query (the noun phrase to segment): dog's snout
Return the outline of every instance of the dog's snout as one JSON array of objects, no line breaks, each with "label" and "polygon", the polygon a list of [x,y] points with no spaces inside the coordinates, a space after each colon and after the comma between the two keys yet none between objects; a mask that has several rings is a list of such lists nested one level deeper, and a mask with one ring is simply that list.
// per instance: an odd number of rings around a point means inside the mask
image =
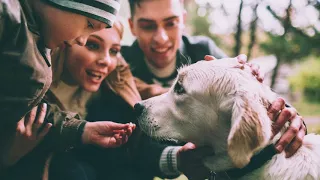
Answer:
[{"label": "dog's snout", "polygon": [[137,103],[134,105],[134,109],[136,117],[139,117],[143,112],[145,108],[144,105],[140,104],[142,103]]}]

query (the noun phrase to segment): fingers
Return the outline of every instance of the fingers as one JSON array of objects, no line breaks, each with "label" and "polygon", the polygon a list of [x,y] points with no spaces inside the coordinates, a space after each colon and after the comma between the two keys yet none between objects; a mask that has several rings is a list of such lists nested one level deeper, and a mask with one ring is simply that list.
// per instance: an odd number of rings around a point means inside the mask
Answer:
[{"label": "fingers", "polygon": [[207,61],[216,60],[216,58],[215,57],[210,55],[207,55],[203,58]]},{"label": "fingers", "polygon": [[118,147],[122,144],[121,142],[121,138],[119,134],[117,134],[113,137],[112,136],[109,140],[105,140],[107,141],[101,144],[106,148]]},{"label": "fingers", "polygon": [[114,134],[113,137],[110,138],[109,142],[107,142],[106,147],[117,147],[121,146],[121,145],[126,143],[128,140],[128,136],[124,133],[120,134],[122,133],[117,133],[119,134]]},{"label": "fingers", "polygon": [[108,126],[113,130],[118,130],[127,129],[131,126],[130,125],[128,122],[127,124],[117,123],[110,121],[105,121],[104,124],[105,122],[107,126]]},{"label": "fingers", "polygon": [[278,115],[279,115],[279,111],[283,109],[285,106],[285,102],[283,98],[277,98],[271,105],[268,110],[268,114],[269,118],[273,121],[275,121]]},{"label": "fingers", "polygon": [[129,136],[131,136],[136,127],[136,125],[130,122],[129,124],[129,128],[127,130],[126,134]]},{"label": "fingers", "polygon": [[127,125],[129,125],[127,129],[115,130],[113,130],[114,134],[114,137],[116,141],[116,146],[119,146],[128,142],[129,138],[132,134],[133,131],[136,127],[136,125],[130,122],[131,123],[127,123]]},{"label": "fingers", "polygon": [[292,119],[289,127],[276,144],[276,146],[275,146],[278,152],[282,152],[292,141],[297,135],[302,125],[302,123],[299,117],[298,116],[294,116],[296,117]]},{"label": "fingers", "polygon": [[38,111],[36,120],[34,122],[34,127],[35,125],[37,129],[41,127],[44,122],[44,120],[46,115],[47,109],[47,105],[46,103],[42,103],[42,104],[38,106]]},{"label": "fingers", "polygon": [[242,64],[245,64],[247,61],[247,56],[245,54],[241,54],[237,56],[238,62]]},{"label": "fingers", "polygon": [[25,133],[27,137],[32,138],[33,132],[33,124],[35,120],[37,112],[37,108],[39,107],[34,107],[25,117],[25,127],[26,129]]},{"label": "fingers", "polygon": [[41,131],[39,132],[38,137],[41,138],[45,136],[49,131],[52,126],[52,123],[47,123]]},{"label": "fingers", "polygon": [[303,142],[303,139],[305,135],[305,127],[306,126],[302,125],[297,135],[289,145],[290,146],[287,146],[285,150],[286,154],[286,158],[288,158],[295,154],[297,151],[301,146]]},{"label": "fingers", "polygon": [[17,127],[16,132],[18,135],[23,135],[25,132],[25,123],[24,125],[25,121],[25,117],[24,117],[17,123]]},{"label": "fingers", "polygon": [[52,126],[52,124],[46,124],[42,130],[40,131],[39,132],[40,128],[42,128],[46,114],[47,108],[47,104],[43,103],[43,104],[33,108],[28,114],[17,123],[17,133],[19,133],[19,135],[22,135],[31,140],[36,140],[39,136],[42,137],[46,135],[49,131]]},{"label": "fingers", "polygon": [[111,126],[113,133],[125,134],[129,136],[131,135],[133,131],[136,127],[136,125],[132,123],[131,122],[126,124],[114,123],[112,121],[112,128]]},{"label": "fingers", "polygon": [[264,73],[261,72],[260,67],[259,65],[252,63],[247,63],[247,64],[250,68],[252,73],[257,79],[259,82],[263,82],[264,77]]},{"label": "fingers", "polygon": [[188,156],[195,158],[201,158],[206,156],[213,155],[214,153],[213,149],[210,147],[198,147],[197,149],[196,145],[190,142],[184,145],[184,146],[180,148],[179,153],[184,153],[188,154]]},{"label": "fingers", "polygon": [[186,143],[184,146],[183,145],[179,151],[180,152],[184,152],[195,149],[196,147],[196,145],[190,142]]},{"label": "fingers", "polygon": [[285,107],[285,103],[284,99],[280,98],[279,98],[274,102],[272,103],[268,110],[268,115],[271,120],[275,122],[274,123],[272,127],[273,135],[274,136],[283,128],[287,121],[289,121],[290,125],[286,132],[281,136],[280,140],[276,143],[275,147],[279,153],[283,151],[285,148],[286,152],[286,157],[290,157],[291,156],[299,149],[302,144],[302,141],[305,134],[306,128],[303,124],[303,121],[301,117],[302,116],[298,116],[296,110],[293,108],[283,108]]},{"label": "fingers", "polygon": [[[291,108],[284,108],[276,119],[272,126],[273,137],[274,136],[283,128],[283,127],[287,121],[291,121],[291,119],[292,119],[297,115],[295,109]],[[299,124],[301,123],[299,122],[298,122]],[[291,124],[293,123],[292,121]]]},{"label": "fingers", "polygon": [[36,107],[35,107],[27,114],[25,119],[26,131],[25,133],[27,137],[31,139],[36,139],[41,133],[41,137],[47,134],[52,125],[45,125],[44,129],[41,130],[41,132],[39,132],[40,129],[43,125],[46,114],[47,108],[47,104],[45,103],[43,103]]},{"label": "fingers", "polygon": [[133,131],[134,130],[136,129],[136,124],[135,124],[131,122],[129,123]]}]

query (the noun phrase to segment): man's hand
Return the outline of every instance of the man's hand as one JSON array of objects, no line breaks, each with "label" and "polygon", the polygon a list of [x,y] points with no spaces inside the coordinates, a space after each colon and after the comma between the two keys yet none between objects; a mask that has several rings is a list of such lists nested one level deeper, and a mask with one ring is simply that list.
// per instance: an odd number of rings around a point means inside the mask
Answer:
[{"label": "man's hand", "polygon": [[204,166],[203,159],[206,157],[214,154],[212,148],[206,147],[196,148],[196,146],[192,143],[187,143],[179,150],[177,154],[178,162],[178,170],[180,171],[191,180],[193,179],[197,180],[200,179],[204,179],[208,178],[210,174],[210,170],[206,167]]},{"label": "man's hand", "polygon": [[280,98],[279,98],[274,102],[272,104],[268,110],[268,115],[271,120],[275,122],[274,123],[272,127],[273,132],[273,136],[275,136],[282,128],[285,124],[285,123],[289,121],[290,122],[290,126],[282,136],[275,146],[277,150],[279,153],[285,150],[287,159],[289,157],[290,157],[297,152],[297,150],[301,147],[303,139],[306,133],[306,128],[304,124],[303,125],[303,120],[301,116],[297,115],[297,113],[295,109],[291,107],[289,108],[285,107],[285,103],[284,99]]},{"label": "man's hand", "polygon": [[[260,67],[256,64],[251,63],[247,63],[247,57],[245,54],[241,54],[234,58],[225,58],[220,60],[228,60],[230,61],[229,65],[234,68],[238,68],[242,69],[247,70],[254,75],[259,82],[263,82],[264,76],[264,72],[263,74],[260,70]],[[213,56],[207,55],[203,58],[207,61],[215,60],[217,59]],[[247,67],[249,68],[246,68]]]},{"label": "man's hand", "polygon": [[30,112],[17,123],[16,132],[14,137],[11,142],[13,143],[10,145],[8,154],[4,156],[6,166],[10,166],[14,164],[21,158],[31,151],[42,141],[44,137],[49,131],[52,126],[51,123],[44,124],[44,120],[46,115],[47,105],[45,103],[33,108]]},{"label": "man's hand", "polygon": [[167,92],[169,89],[170,88],[165,88],[160,85],[156,84],[148,84],[146,83],[140,79],[139,78],[135,78],[135,83],[142,99],[147,99],[155,96],[160,95]]},{"label": "man's hand", "polygon": [[131,123],[124,124],[116,123],[109,121],[101,121],[97,122],[87,122],[84,128],[84,131],[82,135],[82,142],[85,144],[91,144],[100,146],[106,148],[111,148],[118,147],[127,142],[133,131],[136,127],[136,125]]}]

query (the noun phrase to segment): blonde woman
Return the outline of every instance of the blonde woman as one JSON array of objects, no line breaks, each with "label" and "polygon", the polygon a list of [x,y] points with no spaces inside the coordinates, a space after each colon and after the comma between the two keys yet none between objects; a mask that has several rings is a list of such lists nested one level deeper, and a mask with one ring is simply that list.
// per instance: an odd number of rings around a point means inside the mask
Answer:
[{"label": "blonde woman", "polygon": [[[47,96],[49,102],[57,104],[63,109],[79,113],[82,117],[89,121],[98,121],[105,120],[112,121],[116,124],[125,124],[135,120],[133,110],[133,105],[141,99],[135,84],[135,81],[128,66],[120,54],[120,43],[122,36],[123,28],[120,22],[115,22],[113,28],[109,29],[105,29],[90,35],[85,46],[67,46],[54,52],[52,58],[57,59],[53,65],[54,75],[53,83]],[[143,135],[138,131],[132,136],[127,144],[118,148],[111,148],[105,149],[94,146],[88,146],[81,148],[75,148],[69,152],[55,153],[49,166],[49,179],[53,180],[57,179],[61,180],[66,179],[70,180],[75,179],[79,180],[108,179],[133,179],[140,180],[147,179],[151,180],[155,176],[165,177],[169,178],[180,174],[171,174],[165,167],[173,161],[166,161],[166,157],[168,153],[168,145],[155,142]]]}]

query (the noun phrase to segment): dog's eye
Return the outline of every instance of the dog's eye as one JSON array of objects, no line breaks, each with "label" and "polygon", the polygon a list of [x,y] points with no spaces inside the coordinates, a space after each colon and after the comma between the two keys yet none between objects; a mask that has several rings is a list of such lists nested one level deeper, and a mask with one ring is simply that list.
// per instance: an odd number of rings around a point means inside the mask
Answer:
[{"label": "dog's eye", "polygon": [[175,93],[180,94],[186,93],[186,92],[181,83],[179,82],[178,81],[175,85],[174,90]]}]

